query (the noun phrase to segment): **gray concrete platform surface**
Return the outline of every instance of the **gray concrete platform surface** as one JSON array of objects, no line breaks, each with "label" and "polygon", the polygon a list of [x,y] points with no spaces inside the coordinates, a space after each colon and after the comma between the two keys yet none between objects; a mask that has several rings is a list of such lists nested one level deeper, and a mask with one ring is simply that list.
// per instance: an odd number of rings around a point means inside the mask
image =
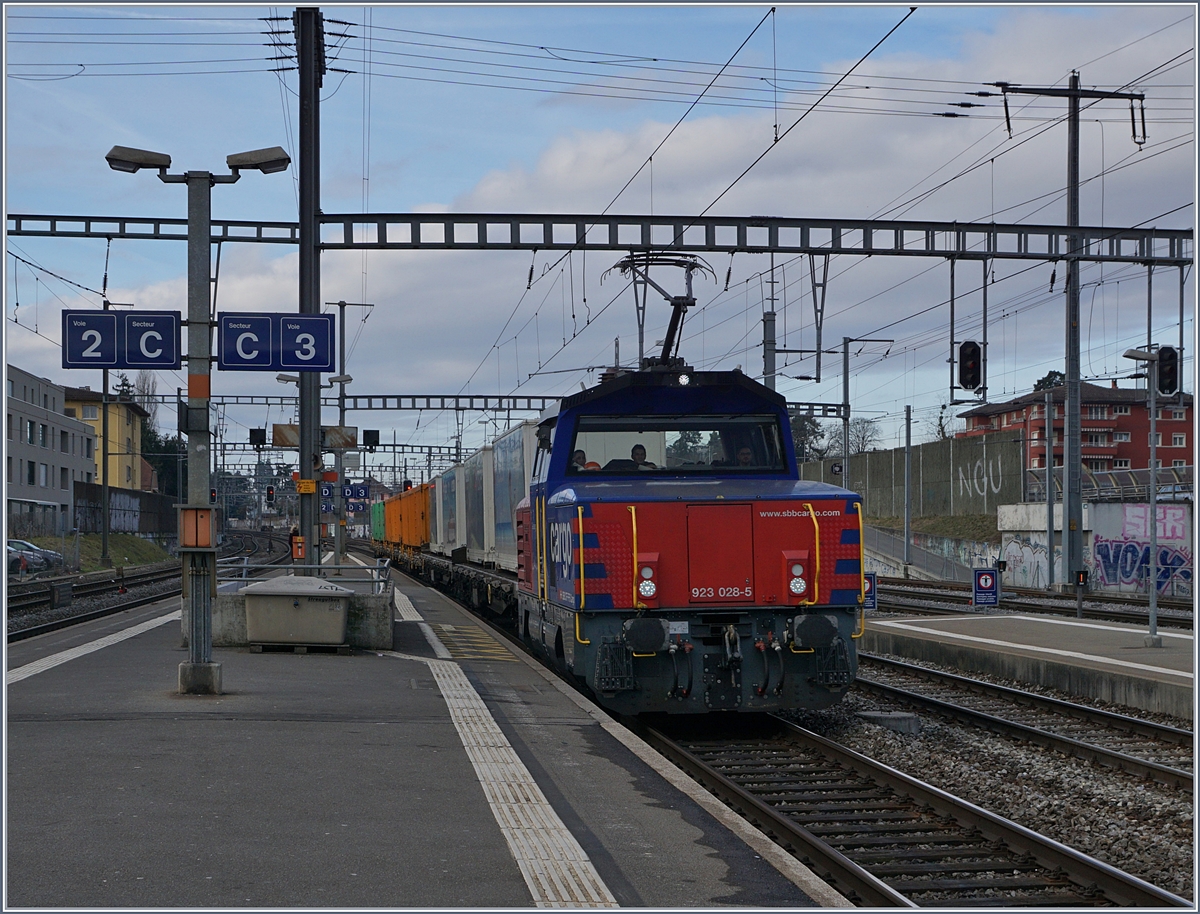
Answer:
[{"label": "gray concrete platform surface", "polygon": [[843,907],[845,902],[811,873],[665,763],[646,746],[544,670],[498,643],[454,603],[409,579],[399,579],[396,632],[392,651],[361,651],[351,656],[216,650],[226,692],[218,696],[181,696],[175,690],[178,664],[188,656],[180,646],[178,600],[153,605],[7,647],[7,907],[420,908],[445,907]]},{"label": "gray concrete platform surface", "polygon": [[1170,714],[1185,720],[1193,719],[1194,697],[1195,641],[1192,632],[1159,628],[1162,648],[1145,647],[1146,627],[1043,615],[965,613],[951,616],[868,616],[866,630],[859,648],[868,652],[892,654],[954,667],[968,673],[981,672],[1018,681],[1033,683],[1134,708]]}]

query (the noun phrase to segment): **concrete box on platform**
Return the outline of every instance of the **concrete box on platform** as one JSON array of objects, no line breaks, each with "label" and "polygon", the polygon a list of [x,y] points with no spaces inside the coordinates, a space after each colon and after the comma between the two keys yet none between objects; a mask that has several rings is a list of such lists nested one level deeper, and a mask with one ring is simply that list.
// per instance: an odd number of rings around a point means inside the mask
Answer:
[{"label": "concrete box on platform", "polygon": [[284,577],[261,582],[242,588],[241,593],[245,599],[247,641],[254,643],[346,644],[347,614],[348,604],[353,590],[312,577]]},{"label": "concrete box on platform", "polygon": [[[348,602],[345,643],[355,648],[381,650],[391,650],[394,609],[392,591],[390,587],[382,594],[352,594]],[[233,593],[220,593],[212,600],[212,641],[214,648],[245,648],[250,642],[247,628],[246,597],[243,592]],[[190,622],[190,604],[185,598],[181,603],[181,644],[186,648]]]}]

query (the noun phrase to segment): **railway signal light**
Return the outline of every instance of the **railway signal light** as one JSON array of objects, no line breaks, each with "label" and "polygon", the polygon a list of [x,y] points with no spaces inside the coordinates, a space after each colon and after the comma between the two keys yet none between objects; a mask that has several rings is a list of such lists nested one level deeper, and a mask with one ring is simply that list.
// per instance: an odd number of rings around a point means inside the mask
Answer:
[{"label": "railway signal light", "polygon": [[210,488],[210,504],[217,504],[217,488]]},{"label": "railway signal light", "polygon": [[275,487],[269,484],[266,488],[266,504],[275,504]]},{"label": "railway signal light", "polygon": [[959,355],[959,385],[962,389],[974,391],[982,385],[982,352],[979,343],[972,341],[967,341],[960,344]]},{"label": "railway signal light", "polygon": [[1167,346],[1162,346],[1158,349],[1157,358],[1157,388],[1160,395],[1171,396],[1179,391],[1179,353],[1175,347]]}]

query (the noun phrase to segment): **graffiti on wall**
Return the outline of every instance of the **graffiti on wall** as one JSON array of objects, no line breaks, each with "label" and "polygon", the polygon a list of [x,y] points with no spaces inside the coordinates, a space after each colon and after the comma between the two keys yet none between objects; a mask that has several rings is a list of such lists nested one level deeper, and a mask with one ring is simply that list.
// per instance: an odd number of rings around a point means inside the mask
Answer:
[{"label": "graffiti on wall", "polygon": [[[1102,584],[1114,586],[1125,585],[1144,587],[1150,573],[1150,543],[1132,539],[1112,540],[1096,537],[1093,546],[1096,574]],[[1165,544],[1158,544],[1157,589],[1162,594],[1174,579],[1176,584],[1190,585],[1192,580],[1192,552],[1184,547]]]},{"label": "graffiti on wall", "polygon": [[[1187,509],[1184,505],[1158,505],[1157,510],[1157,538],[1160,542],[1168,540],[1188,540]],[[1124,517],[1122,537],[1126,539],[1143,539],[1148,541],[1150,536],[1149,519],[1149,505],[1141,504],[1124,505]]]},{"label": "graffiti on wall", "polygon": [[[1001,557],[1006,561],[1005,582],[1018,587],[1043,588],[1048,584],[1047,546],[1044,535],[1006,535]],[[1055,558],[1056,579],[1060,579],[1061,553],[1056,547]]]},{"label": "graffiti on wall", "polygon": [[989,458],[979,458],[972,464],[968,463],[958,467],[959,496],[971,496],[976,495],[986,498],[989,488],[992,494],[1000,493],[1003,480],[1002,468],[999,455]]}]

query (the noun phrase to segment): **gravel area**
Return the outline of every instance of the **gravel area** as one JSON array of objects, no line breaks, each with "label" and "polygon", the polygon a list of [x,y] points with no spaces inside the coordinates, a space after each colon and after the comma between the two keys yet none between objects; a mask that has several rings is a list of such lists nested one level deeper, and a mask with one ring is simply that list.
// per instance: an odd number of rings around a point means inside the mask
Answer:
[{"label": "gravel area", "polygon": [[1004,738],[980,730],[922,715],[919,735],[904,735],[863,720],[856,712],[876,709],[871,699],[850,693],[838,708],[792,715],[794,722],[857,751],[1183,897],[1194,899],[1193,870],[1194,853],[1193,802],[1190,794]]},{"label": "gravel area", "polygon": [[128,588],[126,594],[111,593],[75,598],[70,605],[56,609],[41,609],[7,616],[7,632],[12,632],[65,619],[136,599],[150,597],[160,594],[166,594],[179,589],[179,580],[170,580]]}]

